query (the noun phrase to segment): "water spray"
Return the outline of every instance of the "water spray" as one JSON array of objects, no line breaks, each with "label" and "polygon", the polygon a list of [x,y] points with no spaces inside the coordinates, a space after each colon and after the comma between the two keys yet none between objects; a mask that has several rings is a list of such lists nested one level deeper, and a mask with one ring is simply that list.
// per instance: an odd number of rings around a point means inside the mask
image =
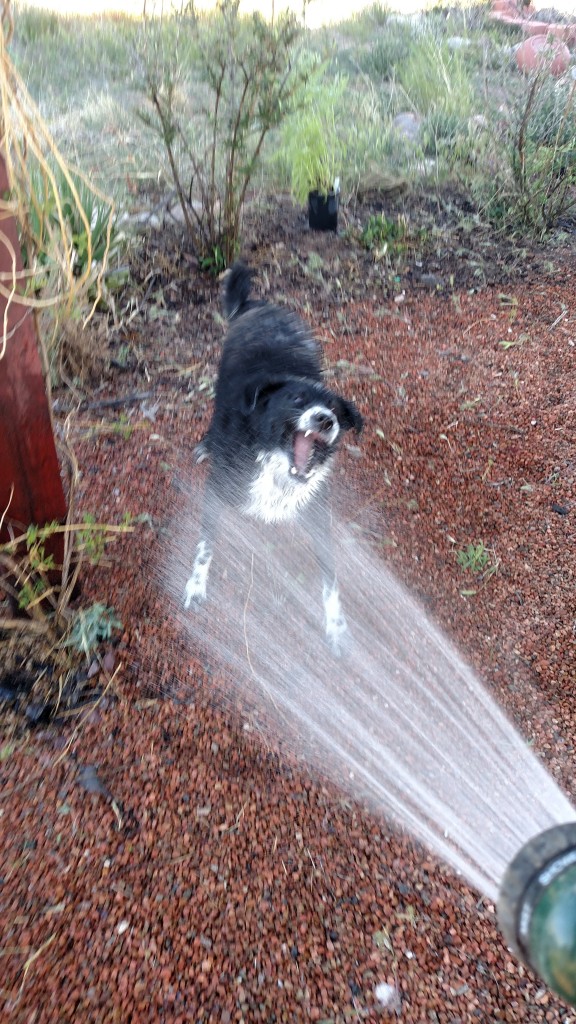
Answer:
[{"label": "water spray", "polygon": [[576,1006],[576,810],[565,793],[459,653],[386,566],[372,556],[346,528],[334,523],[345,583],[346,609],[352,639],[349,654],[338,664],[322,639],[322,621],[311,613],[311,595],[317,582],[317,568],[295,532],[263,537],[249,521],[226,524],[218,556],[227,573],[213,571],[211,613],[193,616],[182,608],[191,544],[197,530],[191,499],[190,512],[179,517],[173,545],[160,573],[165,591],[189,647],[210,654],[225,680],[219,696],[247,714],[253,726],[304,762],[377,813],[385,813],[422,842],[472,886],[498,905],[500,927],[508,944],[561,998]]},{"label": "water spray", "polygon": [[512,950],[545,981],[548,986],[570,1004],[576,1005],[576,822],[554,826],[536,835],[522,847],[507,868],[501,886],[498,904],[498,918],[501,931]]}]

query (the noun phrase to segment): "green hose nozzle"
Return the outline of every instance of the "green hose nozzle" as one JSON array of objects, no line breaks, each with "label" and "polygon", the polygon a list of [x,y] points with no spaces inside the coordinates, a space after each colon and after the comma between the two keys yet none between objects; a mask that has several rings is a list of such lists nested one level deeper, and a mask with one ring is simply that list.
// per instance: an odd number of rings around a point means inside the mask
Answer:
[{"label": "green hose nozzle", "polygon": [[552,827],[534,837],[523,846],[506,870],[501,886],[498,904],[499,925],[507,943],[522,960],[537,972],[547,985],[569,1003],[576,1006],[576,822]]}]

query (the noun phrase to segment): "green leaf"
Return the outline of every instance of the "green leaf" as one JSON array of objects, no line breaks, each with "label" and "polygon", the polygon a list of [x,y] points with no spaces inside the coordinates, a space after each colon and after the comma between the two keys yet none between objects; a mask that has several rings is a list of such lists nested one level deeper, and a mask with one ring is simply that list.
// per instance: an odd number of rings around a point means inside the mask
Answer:
[{"label": "green leaf", "polygon": [[383,928],[373,933],[373,943],[380,949],[386,949],[390,954],[394,952],[392,941],[388,929]]}]

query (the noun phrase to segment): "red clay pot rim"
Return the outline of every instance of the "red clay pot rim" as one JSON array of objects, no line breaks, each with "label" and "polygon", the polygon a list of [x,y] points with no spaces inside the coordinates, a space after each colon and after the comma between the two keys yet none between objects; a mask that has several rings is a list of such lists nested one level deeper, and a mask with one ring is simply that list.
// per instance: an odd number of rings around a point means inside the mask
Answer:
[{"label": "red clay pot rim", "polygon": [[493,0],[493,6],[489,17],[502,23],[516,26],[522,29],[528,36],[549,35],[569,45],[576,45],[576,24],[550,23],[532,20],[526,17],[526,13],[531,14],[537,14],[536,9],[531,6],[525,8],[521,15],[518,6],[513,0]]}]

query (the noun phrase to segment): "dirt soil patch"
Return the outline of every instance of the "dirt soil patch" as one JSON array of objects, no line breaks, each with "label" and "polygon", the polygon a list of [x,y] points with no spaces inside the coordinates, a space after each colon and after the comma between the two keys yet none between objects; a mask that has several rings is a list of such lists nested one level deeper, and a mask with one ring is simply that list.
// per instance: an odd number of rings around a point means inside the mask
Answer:
[{"label": "dirt soil patch", "polygon": [[[208,424],[212,386],[223,335],[217,284],[200,274],[184,240],[168,233],[145,239],[134,261],[136,289],[122,328],[110,337],[111,370],[74,415],[73,437],[82,475],[79,507],[114,523],[126,512],[140,518],[136,533],[118,540],[111,565],[85,574],[82,600],[112,604],[125,627],[116,652],[117,675],[97,703],[65,722],[34,725],[5,714],[0,748],[0,1017],[15,1024],[98,1022],[374,1022],[394,1017],[409,1024],[503,1021],[527,1023],[576,1021],[571,1012],[504,949],[492,905],[384,817],[374,816],[252,727],[250,715],[220,697],[230,682],[204,649],[188,649],[170,616],[151,567],[164,559],[169,517],[182,500],[181,474],[190,474],[193,522],[204,469],[190,469],[191,452]],[[251,214],[244,255],[256,271],[256,293],[297,309],[321,339],[329,380],[358,404],[367,422],[362,440],[342,452],[334,487],[337,511],[399,576],[458,645],[570,797],[575,797],[574,768],[576,645],[575,252],[569,241],[537,247],[492,237],[477,223],[464,198],[452,195],[405,211],[427,231],[393,261],[362,249],[353,236],[366,210],[343,214],[341,236],[312,234],[287,200],[270,201]],[[497,570],[470,583],[455,552],[482,540]],[[375,998],[381,982],[395,989],[387,1010]],[[55,395],[58,420],[73,404],[68,392]]]}]

